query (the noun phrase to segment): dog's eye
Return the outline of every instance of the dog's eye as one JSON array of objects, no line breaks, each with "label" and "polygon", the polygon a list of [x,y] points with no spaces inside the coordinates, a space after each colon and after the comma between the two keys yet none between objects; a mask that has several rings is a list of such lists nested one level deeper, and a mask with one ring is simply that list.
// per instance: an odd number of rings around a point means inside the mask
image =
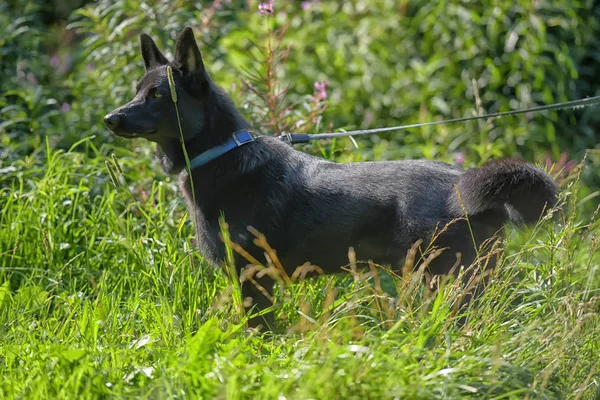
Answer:
[{"label": "dog's eye", "polygon": [[160,98],[162,97],[162,93],[161,95],[156,88],[153,88],[148,91],[147,98]]}]

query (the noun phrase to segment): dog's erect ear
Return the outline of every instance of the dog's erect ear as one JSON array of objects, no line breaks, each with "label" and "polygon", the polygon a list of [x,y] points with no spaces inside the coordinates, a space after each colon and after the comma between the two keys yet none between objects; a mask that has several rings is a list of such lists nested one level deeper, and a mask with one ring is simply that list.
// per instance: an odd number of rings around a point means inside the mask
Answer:
[{"label": "dog's erect ear", "polygon": [[177,40],[174,60],[179,69],[184,73],[204,73],[205,69],[199,49],[195,40],[193,30],[189,27],[185,27]]},{"label": "dog's erect ear", "polygon": [[141,50],[144,61],[146,71],[150,71],[152,69],[163,65],[167,65],[168,61],[160,51],[151,37],[144,33],[142,33],[140,37]]}]

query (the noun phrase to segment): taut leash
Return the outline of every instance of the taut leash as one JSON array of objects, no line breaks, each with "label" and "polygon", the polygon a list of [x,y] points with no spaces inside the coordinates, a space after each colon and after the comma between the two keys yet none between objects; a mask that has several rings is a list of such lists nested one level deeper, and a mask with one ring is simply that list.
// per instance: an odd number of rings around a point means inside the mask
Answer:
[{"label": "taut leash", "polygon": [[317,134],[291,133],[285,133],[278,136],[278,138],[291,144],[306,143],[314,140],[356,136],[404,130],[414,128],[463,122],[481,119],[487,119],[542,111],[564,109],[573,109],[600,104],[600,95],[588,98],[528,108],[488,114],[437,121],[387,127],[362,130],[357,130],[341,132],[333,132]]}]

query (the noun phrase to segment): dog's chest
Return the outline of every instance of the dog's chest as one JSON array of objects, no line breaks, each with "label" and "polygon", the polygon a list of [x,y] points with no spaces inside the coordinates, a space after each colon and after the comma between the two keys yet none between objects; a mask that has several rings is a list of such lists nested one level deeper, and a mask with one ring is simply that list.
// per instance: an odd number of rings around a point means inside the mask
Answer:
[{"label": "dog's chest", "polygon": [[221,230],[227,229],[231,241],[258,258],[262,257],[262,252],[257,252],[253,242],[255,236],[251,231],[262,233],[272,237],[273,227],[277,226],[281,216],[281,210],[284,206],[284,202],[280,201],[279,190],[271,190],[264,185],[265,180],[255,176],[247,176],[217,190],[213,185],[207,183],[194,176],[194,182],[195,198],[192,193],[187,173],[182,173],[180,179],[180,187],[187,202],[189,213],[194,216],[197,239],[197,246],[202,256],[213,262],[218,262],[226,257],[226,253]]}]

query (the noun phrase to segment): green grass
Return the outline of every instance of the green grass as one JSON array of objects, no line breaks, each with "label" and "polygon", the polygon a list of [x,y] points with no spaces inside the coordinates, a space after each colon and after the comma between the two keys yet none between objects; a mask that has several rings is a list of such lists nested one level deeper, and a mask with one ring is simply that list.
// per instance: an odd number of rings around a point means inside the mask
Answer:
[{"label": "green grass", "polygon": [[[600,394],[600,221],[578,212],[577,183],[565,190],[563,210],[533,230],[509,230],[503,266],[495,270],[483,294],[463,313],[456,311],[465,287],[459,282],[443,281],[439,292],[430,292],[425,283],[408,274],[396,276],[375,267],[358,273],[298,282],[281,290],[278,296],[278,330],[270,335],[246,331],[239,322],[239,309],[232,300],[238,289],[221,271],[206,265],[192,247],[193,230],[173,181],[161,175],[149,161],[150,147],[139,142],[133,150],[96,148],[86,140],[73,152],[59,152],[48,148],[11,164],[0,172],[0,398],[126,398],[379,399],[484,398],[507,399],[599,398]],[[116,152],[122,173],[109,153]]]}]

